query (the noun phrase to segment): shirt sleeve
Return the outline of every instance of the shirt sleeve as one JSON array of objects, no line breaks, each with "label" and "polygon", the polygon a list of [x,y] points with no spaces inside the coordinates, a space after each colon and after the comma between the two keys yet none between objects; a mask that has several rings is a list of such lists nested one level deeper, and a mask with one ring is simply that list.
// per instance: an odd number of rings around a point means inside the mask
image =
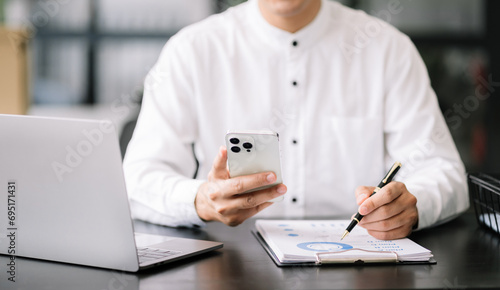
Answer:
[{"label": "shirt sleeve", "polygon": [[191,146],[197,138],[197,120],[194,111],[194,102],[193,87],[189,72],[190,64],[185,48],[186,44],[180,41],[174,36],[169,41],[164,48],[156,64],[149,73],[145,81],[143,103],[136,127],[132,138],[128,146],[124,162],[124,171],[131,209],[132,217],[153,223],[170,226],[204,226],[204,222],[199,217],[194,206],[194,202],[199,186],[205,181],[192,179],[197,166]]},{"label": "shirt sleeve", "polygon": [[424,64],[418,52],[407,36],[403,36],[400,41],[394,40],[394,44],[388,52],[387,60],[386,91],[385,107],[384,134],[386,146],[385,162],[387,167],[396,160],[400,160],[403,166],[398,174],[397,179],[405,184],[410,193],[416,196],[419,219],[418,229],[444,222],[457,216],[469,207],[469,201],[465,170],[448,128],[441,113]]}]

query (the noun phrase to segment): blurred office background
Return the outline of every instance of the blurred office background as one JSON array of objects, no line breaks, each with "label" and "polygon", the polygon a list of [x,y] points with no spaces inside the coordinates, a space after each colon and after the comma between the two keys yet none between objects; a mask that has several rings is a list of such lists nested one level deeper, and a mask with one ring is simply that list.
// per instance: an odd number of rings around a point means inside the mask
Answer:
[{"label": "blurred office background", "polygon": [[[0,21],[10,28],[22,28],[28,30],[30,113],[37,114],[70,115],[86,114],[105,118],[121,105],[122,110],[116,110],[111,118],[123,123],[135,117],[139,108],[135,104],[140,101],[144,77],[155,62],[165,42],[182,27],[245,1],[241,0],[72,0],[0,0]],[[487,0],[342,0],[342,4],[359,9],[388,21],[410,36],[419,50],[426,64],[441,107],[468,171],[500,172],[500,43],[500,22],[494,11],[500,11],[499,1]],[[487,98],[476,98],[479,93],[483,95],[490,93]],[[125,114],[116,116],[118,111]]]}]

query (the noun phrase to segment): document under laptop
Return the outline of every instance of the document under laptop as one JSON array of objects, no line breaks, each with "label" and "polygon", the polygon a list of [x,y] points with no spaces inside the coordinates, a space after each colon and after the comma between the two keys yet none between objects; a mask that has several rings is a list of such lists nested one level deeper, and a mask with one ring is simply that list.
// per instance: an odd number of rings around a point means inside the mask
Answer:
[{"label": "document under laptop", "polygon": [[26,116],[0,115],[0,254],[26,257],[133,272],[146,268],[175,261],[220,248],[224,245],[217,242],[142,234],[134,234],[123,173],[117,133],[110,121],[81,120]]}]

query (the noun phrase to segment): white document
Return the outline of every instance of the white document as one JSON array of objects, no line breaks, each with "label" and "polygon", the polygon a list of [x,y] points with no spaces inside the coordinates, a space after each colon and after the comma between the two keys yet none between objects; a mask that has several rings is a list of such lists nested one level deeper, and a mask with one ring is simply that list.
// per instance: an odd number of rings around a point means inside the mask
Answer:
[{"label": "white document", "polygon": [[256,220],[256,229],[277,257],[281,263],[318,262],[318,256],[325,260],[329,260],[334,263],[353,262],[357,260],[368,261],[377,261],[381,262],[390,260],[402,262],[429,261],[433,256],[430,251],[407,238],[395,240],[379,240],[369,235],[366,230],[359,226],[355,227],[348,236],[340,240],[343,233],[350,222],[349,220]]},{"label": "white document", "polygon": [[485,224],[485,225],[498,233],[500,233],[499,225],[500,223],[500,214],[491,212],[492,213],[485,213],[479,216],[479,221]]}]

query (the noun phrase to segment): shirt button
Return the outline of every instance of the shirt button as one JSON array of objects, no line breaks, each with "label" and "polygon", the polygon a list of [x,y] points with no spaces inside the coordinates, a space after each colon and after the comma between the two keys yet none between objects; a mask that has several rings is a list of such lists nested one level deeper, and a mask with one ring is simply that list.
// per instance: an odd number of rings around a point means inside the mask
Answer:
[{"label": "shirt button", "polygon": [[295,39],[292,43],[292,44],[294,47],[298,46],[298,43]]},{"label": "shirt button", "polygon": [[293,81],[292,84],[293,86],[297,86],[299,84],[295,81]]},{"label": "shirt button", "polygon": [[295,203],[297,202],[297,198],[292,198],[292,202]]}]

